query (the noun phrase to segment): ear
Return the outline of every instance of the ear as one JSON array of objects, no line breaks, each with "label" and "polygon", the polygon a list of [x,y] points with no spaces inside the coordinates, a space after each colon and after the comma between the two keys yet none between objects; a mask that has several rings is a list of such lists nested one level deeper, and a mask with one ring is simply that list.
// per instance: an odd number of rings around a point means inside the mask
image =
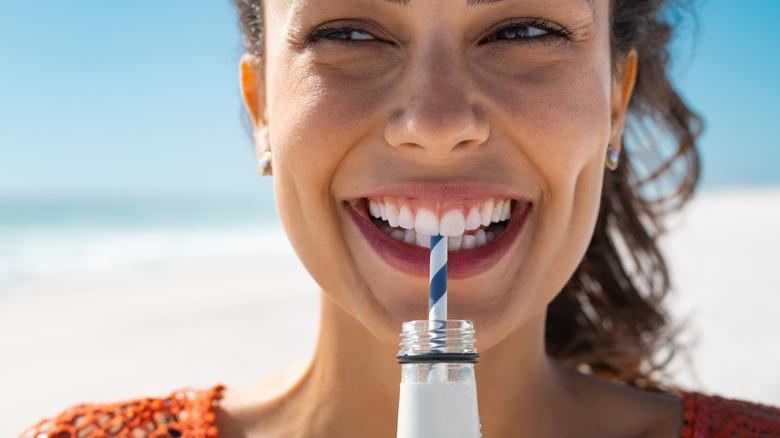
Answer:
[{"label": "ear", "polygon": [[264,78],[264,74],[260,69],[261,64],[255,56],[249,54],[245,54],[240,58],[239,71],[240,83],[242,100],[249,114],[252,124],[256,156],[258,157],[262,156],[264,152],[270,150],[270,145],[268,131],[268,118],[266,100],[266,91]]},{"label": "ear", "polygon": [[622,146],[622,138],[624,125],[629,103],[634,87],[636,79],[638,56],[636,50],[632,49],[625,57],[618,66],[617,72],[613,79],[611,98],[611,121],[610,144],[619,153]]}]

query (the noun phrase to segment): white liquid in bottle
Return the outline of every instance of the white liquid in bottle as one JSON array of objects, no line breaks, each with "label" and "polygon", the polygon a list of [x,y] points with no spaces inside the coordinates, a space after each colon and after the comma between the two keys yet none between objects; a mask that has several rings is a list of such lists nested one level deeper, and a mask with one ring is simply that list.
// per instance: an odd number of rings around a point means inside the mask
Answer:
[{"label": "white liquid in bottle", "polygon": [[402,379],[400,390],[397,438],[481,438],[477,399],[477,393],[473,367],[478,357],[474,346],[473,329],[468,321],[412,321],[404,324],[404,339],[398,359],[402,364]]},{"label": "white liquid in bottle", "polygon": [[400,393],[398,428],[397,438],[445,438],[472,438],[480,436],[480,428],[477,403],[476,383],[444,383],[402,383]]}]

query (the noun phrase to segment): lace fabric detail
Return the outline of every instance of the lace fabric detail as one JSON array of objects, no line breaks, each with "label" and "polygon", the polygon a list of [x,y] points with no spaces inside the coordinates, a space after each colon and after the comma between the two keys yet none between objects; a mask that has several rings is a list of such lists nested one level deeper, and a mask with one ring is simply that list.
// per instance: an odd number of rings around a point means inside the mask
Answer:
[{"label": "lace fabric detail", "polygon": [[780,409],[759,404],[727,399],[720,397],[684,392],[683,396],[684,414],[684,424],[681,434],[681,438],[769,438],[780,437]]},{"label": "lace fabric detail", "polygon": [[152,398],[113,404],[88,404],[76,406],[66,411],[54,419],[42,421],[22,434],[19,438],[217,438],[218,432],[214,424],[215,419],[214,406],[224,389],[223,385],[218,385],[208,390],[197,391],[190,389],[177,391],[165,398]]}]

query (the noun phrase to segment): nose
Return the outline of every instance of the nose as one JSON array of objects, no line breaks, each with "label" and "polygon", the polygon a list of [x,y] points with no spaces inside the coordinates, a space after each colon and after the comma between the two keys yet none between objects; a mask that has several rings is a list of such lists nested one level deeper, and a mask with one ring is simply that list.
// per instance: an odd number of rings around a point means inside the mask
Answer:
[{"label": "nose", "polygon": [[440,53],[436,55],[429,52],[426,56],[419,56],[420,62],[411,64],[404,78],[396,109],[391,114],[385,126],[385,139],[391,145],[398,148],[409,147],[423,148],[433,155],[443,156],[458,148],[480,145],[486,141],[490,132],[489,122],[484,106],[480,104],[473,82],[470,78],[467,67],[460,65],[457,60]]}]

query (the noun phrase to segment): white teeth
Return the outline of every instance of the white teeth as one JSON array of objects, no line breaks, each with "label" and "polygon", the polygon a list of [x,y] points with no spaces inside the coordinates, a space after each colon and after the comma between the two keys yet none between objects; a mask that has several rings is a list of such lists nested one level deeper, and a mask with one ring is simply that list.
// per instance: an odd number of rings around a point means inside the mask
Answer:
[{"label": "white teeth", "polygon": [[491,213],[491,222],[499,222],[502,209],[503,202],[499,201],[494,207]]},{"label": "white teeth", "polygon": [[[511,215],[511,200],[497,201],[490,199],[480,207],[471,207],[465,217],[462,210],[456,209],[447,211],[440,221],[431,210],[422,207],[417,214],[423,216],[423,233],[434,231],[433,219],[439,220],[438,230],[455,230],[460,228],[462,221],[465,230],[475,230],[482,226],[488,226],[492,223],[508,220]],[[393,227],[401,227],[405,229],[413,229],[417,226],[416,222],[420,219],[414,214],[409,206],[398,207],[391,203],[386,204],[368,201],[370,215],[388,222]],[[453,235],[456,231],[452,231],[449,235]]]},{"label": "white teeth", "polygon": [[479,229],[474,235],[476,239],[476,246],[482,246],[486,244],[487,243],[485,230]]},{"label": "white teeth", "polygon": [[405,230],[397,228],[393,228],[389,234],[393,239],[401,241],[404,240],[405,234]]},{"label": "white teeth", "polygon": [[404,236],[403,240],[405,243],[413,245],[416,244],[416,233],[412,230],[405,230],[404,232]]},{"label": "white teeth", "polygon": [[[509,219],[511,214],[511,200],[507,200],[502,203],[502,207],[501,211],[500,218],[501,221],[505,221]],[[389,207],[388,209],[388,215],[389,213]]]},{"label": "white teeth", "polygon": [[439,223],[439,234],[443,236],[460,236],[465,232],[466,228],[465,219],[461,210],[457,209],[455,210],[451,210],[443,215]]},{"label": "white teeth", "polygon": [[410,208],[406,206],[402,206],[400,210],[398,220],[399,226],[405,229],[410,230],[414,228],[415,218]]},{"label": "white teeth", "polygon": [[377,218],[381,217],[380,209],[379,205],[371,201],[369,201],[369,207],[371,216]]},{"label": "white teeth", "polygon": [[490,225],[494,205],[494,201],[491,199],[484,203],[480,210],[481,224],[482,226],[486,226]]},{"label": "white teeth", "polygon": [[465,226],[467,230],[475,230],[481,226],[481,218],[479,210],[477,207],[472,207],[469,211],[468,215],[465,219]]},{"label": "white teeth", "polygon": [[[386,223],[378,223],[379,228],[391,238],[413,245],[429,248],[431,235],[440,235],[448,237],[448,251],[455,251],[483,246],[493,240],[504,230],[504,226],[497,223],[509,220],[511,213],[511,200],[502,200],[488,199],[480,207],[474,206],[469,209],[466,215],[463,210],[457,208],[445,212],[440,220],[432,210],[425,208],[420,208],[415,215],[410,206],[403,206],[399,207],[391,203],[368,201],[369,212],[372,217],[382,219]],[[481,227],[491,226],[490,232]]]},{"label": "white teeth", "polygon": [[457,251],[461,249],[462,241],[462,236],[454,236],[452,237],[448,237],[448,251]]},{"label": "white teeth", "polygon": [[430,235],[420,234],[421,233],[416,233],[415,240],[416,238],[416,244],[417,246],[426,247],[430,247]]},{"label": "white teeth", "polygon": [[439,221],[437,216],[432,211],[422,208],[418,210],[414,223],[414,229],[416,233],[430,236],[439,234]]},{"label": "white teeth", "polygon": [[[448,241],[448,251],[456,251],[474,248],[482,246],[494,240],[496,234],[492,231],[486,231],[483,229],[479,229],[473,234],[466,234],[447,237]],[[383,232],[395,240],[402,241],[408,244],[428,248],[430,244],[431,237],[429,235],[418,233],[413,230],[406,230],[399,228],[394,228],[384,224],[379,226]],[[503,231],[503,227],[498,227],[496,231],[499,233]]]},{"label": "white teeth", "polygon": [[399,227],[399,210],[395,205],[391,204],[387,204],[386,209],[387,221],[391,227]]}]

